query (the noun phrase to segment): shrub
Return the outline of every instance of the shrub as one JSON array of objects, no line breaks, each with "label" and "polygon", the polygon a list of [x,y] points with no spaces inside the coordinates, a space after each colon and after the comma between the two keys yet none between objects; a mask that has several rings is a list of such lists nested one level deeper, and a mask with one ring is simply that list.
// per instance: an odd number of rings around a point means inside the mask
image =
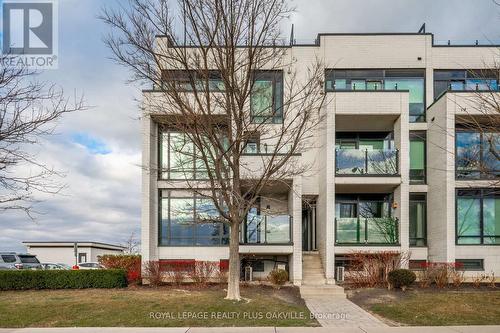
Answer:
[{"label": "shrub", "polygon": [[484,275],[480,274],[479,274],[472,277],[472,286],[475,288],[480,288],[481,284],[482,283],[484,279]]},{"label": "shrub", "polygon": [[349,265],[346,269],[346,282],[354,287],[371,287],[387,285],[388,281],[388,273],[405,265],[409,258],[409,252],[383,251],[373,253],[362,251],[354,252],[348,254]]},{"label": "shrub", "polygon": [[289,278],[288,273],[286,270],[280,269],[276,269],[272,271],[271,271],[268,278],[274,285],[278,287],[278,289],[287,282]]},{"label": "shrub", "polygon": [[397,269],[390,272],[389,272],[388,276],[388,280],[391,285],[396,288],[400,288],[404,290],[413,283],[415,282],[416,278],[416,276],[414,272],[410,270],[406,269]]},{"label": "shrub", "polygon": [[452,283],[455,288],[459,288],[462,284],[464,281],[464,272],[454,269],[449,272],[450,278]]},{"label": "shrub", "polygon": [[436,285],[436,287],[441,289],[447,286],[449,281],[449,274],[450,270],[448,266],[449,265],[444,264],[442,265],[435,265],[435,266],[431,268],[431,276],[433,281]]},{"label": "shrub", "polygon": [[199,286],[203,286],[207,284],[211,278],[213,278],[218,269],[219,264],[218,262],[202,261],[196,261],[194,267],[189,273],[190,277],[195,284]]},{"label": "shrub", "polygon": [[0,271],[0,290],[16,290],[39,289],[73,289],[96,288],[122,288],[127,286],[126,272],[123,270],[111,269],[113,270],[4,270]]},{"label": "shrub", "polygon": [[141,279],[141,255],[105,255],[97,257],[100,264],[109,269],[124,269],[127,273],[127,279],[129,283],[138,283]]},{"label": "shrub", "polygon": [[162,284],[164,274],[161,268],[160,263],[159,261],[149,261],[144,264],[144,275],[148,280],[149,284],[154,287],[156,287]]},{"label": "shrub", "polygon": [[432,279],[431,272],[429,269],[425,269],[423,270],[418,272],[418,284],[420,288],[429,288],[432,283]]}]

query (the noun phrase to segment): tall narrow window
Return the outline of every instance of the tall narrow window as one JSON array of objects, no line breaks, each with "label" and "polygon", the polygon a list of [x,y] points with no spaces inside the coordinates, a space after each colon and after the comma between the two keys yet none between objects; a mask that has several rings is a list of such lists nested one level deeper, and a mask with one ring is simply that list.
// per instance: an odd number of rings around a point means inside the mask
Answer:
[{"label": "tall narrow window", "polygon": [[254,83],[252,88],[251,101],[251,121],[255,123],[261,123],[265,122],[274,123],[282,123],[283,119],[283,75],[281,71],[256,71],[254,75]]},{"label": "tall narrow window", "polygon": [[425,167],[426,161],[426,140],[425,133],[421,132],[411,132],[410,135],[410,181],[413,183],[425,183],[425,175],[426,171]]},{"label": "tall narrow window", "polygon": [[410,194],[409,203],[409,228],[410,246],[426,246],[426,198],[425,194]]}]

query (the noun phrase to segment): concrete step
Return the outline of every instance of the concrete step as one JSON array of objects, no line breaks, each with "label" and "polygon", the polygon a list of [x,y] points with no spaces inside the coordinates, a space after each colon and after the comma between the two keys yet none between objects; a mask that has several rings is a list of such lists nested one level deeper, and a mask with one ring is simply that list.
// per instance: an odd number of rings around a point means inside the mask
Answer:
[{"label": "concrete step", "polygon": [[310,279],[312,280],[306,279],[302,280],[302,284],[306,286],[322,286],[326,285],[326,279],[324,278],[322,279]]},{"label": "concrete step", "polygon": [[306,296],[328,296],[326,297],[332,296],[345,298],[346,296],[343,288],[339,286],[335,285],[310,285],[304,283],[300,288],[300,292],[302,297]]},{"label": "concrete step", "polygon": [[307,274],[312,273],[312,274],[317,273],[323,273],[323,269],[321,267],[307,268],[303,267],[303,274]]},{"label": "concrete step", "polygon": [[314,272],[304,271],[303,274],[304,277],[323,277],[324,275],[322,271]]}]

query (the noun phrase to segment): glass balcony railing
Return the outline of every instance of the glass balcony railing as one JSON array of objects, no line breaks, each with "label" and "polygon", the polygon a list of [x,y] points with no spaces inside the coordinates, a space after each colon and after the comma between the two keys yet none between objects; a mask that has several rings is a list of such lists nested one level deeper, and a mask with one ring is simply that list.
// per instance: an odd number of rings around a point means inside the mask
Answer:
[{"label": "glass balcony railing", "polygon": [[243,154],[248,155],[260,155],[273,154],[280,155],[289,154],[292,148],[291,144],[287,144],[279,146],[265,143],[258,144],[253,142],[251,143],[247,143],[244,149]]},{"label": "glass balcony railing", "polygon": [[290,244],[292,239],[291,234],[292,217],[288,215],[251,215],[249,213],[241,231],[240,229],[240,244]]},{"label": "glass balcony railing", "polygon": [[335,158],[335,165],[336,175],[357,175],[361,176],[380,175],[398,175],[399,171],[398,164],[399,164],[398,155],[398,150],[370,150],[348,149],[336,149]]},{"label": "glass balcony railing", "polygon": [[395,245],[399,244],[399,230],[398,219],[390,217],[384,218],[361,218],[335,218],[335,240],[336,244],[369,245]]}]

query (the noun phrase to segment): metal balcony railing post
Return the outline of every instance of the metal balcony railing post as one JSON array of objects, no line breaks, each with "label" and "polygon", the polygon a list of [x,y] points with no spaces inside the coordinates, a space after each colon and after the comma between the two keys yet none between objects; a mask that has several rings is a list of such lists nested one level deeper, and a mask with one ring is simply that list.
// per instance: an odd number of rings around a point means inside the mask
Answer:
[{"label": "metal balcony railing post", "polygon": [[358,216],[357,221],[357,243],[360,243],[360,221]]},{"label": "metal balcony railing post", "polygon": [[395,173],[398,174],[400,169],[399,162],[399,151],[400,150],[396,149],[396,168]]},{"label": "metal balcony railing post", "polygon": [[368,219],[366,217],[364,223],[365,221],[365,244],[368,243],[368,226],[367,228],[368,222],[367,224]]},{"label": "metal balcony railing post", "polygon": [[365,174],[368,174],[368,149],[366,149],[365,152]]}]

